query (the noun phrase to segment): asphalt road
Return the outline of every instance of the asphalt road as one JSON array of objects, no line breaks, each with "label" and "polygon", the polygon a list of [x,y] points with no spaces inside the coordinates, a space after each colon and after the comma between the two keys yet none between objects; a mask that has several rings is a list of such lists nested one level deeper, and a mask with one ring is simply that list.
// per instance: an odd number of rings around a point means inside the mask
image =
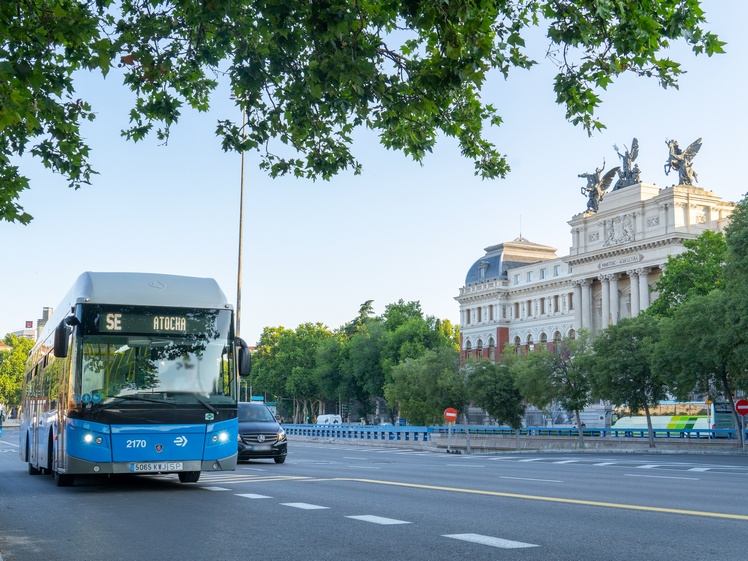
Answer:
[{"label": "asphalt road", "polygon": [[260,559],[328,561],[473,560],[547,561],[552,560],[596,561],[618,558],[634,561],[661,559],[724,561],[745,559],[748,530],[748,456],[533,453],[492,455],[450,455],[442,453],[290,441],[287,463],[279,465],[264,460],[240,465],[236,472],[202,476],[197,484],[180,484],[175,476],[144,476],[80,479],[73,488],[57,488],[50,476],[30,476],[17,454],[17,429],[6,429],[0,441],[0,551],[3,561],[73,560],[80,561]]}]

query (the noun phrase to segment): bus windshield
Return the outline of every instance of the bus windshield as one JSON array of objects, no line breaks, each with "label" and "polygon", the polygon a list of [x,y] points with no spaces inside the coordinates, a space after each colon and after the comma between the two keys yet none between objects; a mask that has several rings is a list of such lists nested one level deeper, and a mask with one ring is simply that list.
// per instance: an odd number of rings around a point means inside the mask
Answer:
[{"label": "bus windshield", "polygon": [[132,307],[112,309],[97,306],[84,313],[80,351],[81,355],[80,377],[75,381],[75,393],[82,403],[105,404],[117,401],[162,401],[172,403],[199,401],[217,403],[232,402],[232,345],[230,338],[231,313],[226,310],[207,310],[161,309]]}]

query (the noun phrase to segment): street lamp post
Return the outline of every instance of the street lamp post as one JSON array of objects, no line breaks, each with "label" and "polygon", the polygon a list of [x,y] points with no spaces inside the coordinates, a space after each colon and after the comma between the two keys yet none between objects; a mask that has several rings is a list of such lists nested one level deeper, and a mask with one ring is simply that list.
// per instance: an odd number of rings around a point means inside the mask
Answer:
[{"label": "street lamp post", "polygon": [[[242,147],[241,154],[241,167],[240,190],[239,217],[238,261],[237,276],[237,294],[236,317],[236,335],[240,337],[241,313],[242,270],[243,227],[244,199],[245,154],[244,146]],[[245,137],[246,117],[246,108],[242,105],[242,136]]]}]

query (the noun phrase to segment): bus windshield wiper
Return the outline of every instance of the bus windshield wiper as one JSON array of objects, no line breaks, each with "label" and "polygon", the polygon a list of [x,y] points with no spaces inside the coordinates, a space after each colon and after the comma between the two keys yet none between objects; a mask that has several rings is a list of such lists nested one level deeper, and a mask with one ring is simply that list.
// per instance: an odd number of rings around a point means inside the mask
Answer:
[{"label": "bus windshield wiper", "polygon": [[214,414],[218,414],[218,410],[213,407],[213,406],[206,402],[202,399],[199,396],[195,395],[195,399],[200,403],[207,409],[213,413]]},{"label": "bus windshield wiper", "polygon": [[103,403],[96,408],[97,412],[107,409],[121,402],[119,401],[114,401],[116,400],[129,401],[127,400],[138,401],[142,401],[163,404],[167,404],[173,406],[174,404],[162,400],[144,397],[136,395],[120,395],[116,396],[112,396],[112,401],[106,402],[108,403]]}]

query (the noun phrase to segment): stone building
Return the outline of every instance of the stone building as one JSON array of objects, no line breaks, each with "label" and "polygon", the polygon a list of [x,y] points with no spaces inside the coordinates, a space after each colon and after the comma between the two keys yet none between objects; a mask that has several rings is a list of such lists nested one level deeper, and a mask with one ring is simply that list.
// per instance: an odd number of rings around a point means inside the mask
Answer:
[{"label": "stone building", "polygon": [[506,344],[514,344],[524,351],[549,345],[584,328],[595,334],[603,328],[645,310],[658,295],[652,289],[663,271],[668,257],[684,251],[683,241],[695,238],[705,230],[723,231],[735,204],[726,202],[711,191],[688,185],[679,185],[665,188],[638,183],[605,194],[597,210],[576,215],[570,220],[572,244],[568,256],[557,257],[555,248],[530,242],[522,237],[485,248],[486,253],[471,266],[456,299],[460,306],[461,352],[463,359],[470,357],[497,360]]}]

